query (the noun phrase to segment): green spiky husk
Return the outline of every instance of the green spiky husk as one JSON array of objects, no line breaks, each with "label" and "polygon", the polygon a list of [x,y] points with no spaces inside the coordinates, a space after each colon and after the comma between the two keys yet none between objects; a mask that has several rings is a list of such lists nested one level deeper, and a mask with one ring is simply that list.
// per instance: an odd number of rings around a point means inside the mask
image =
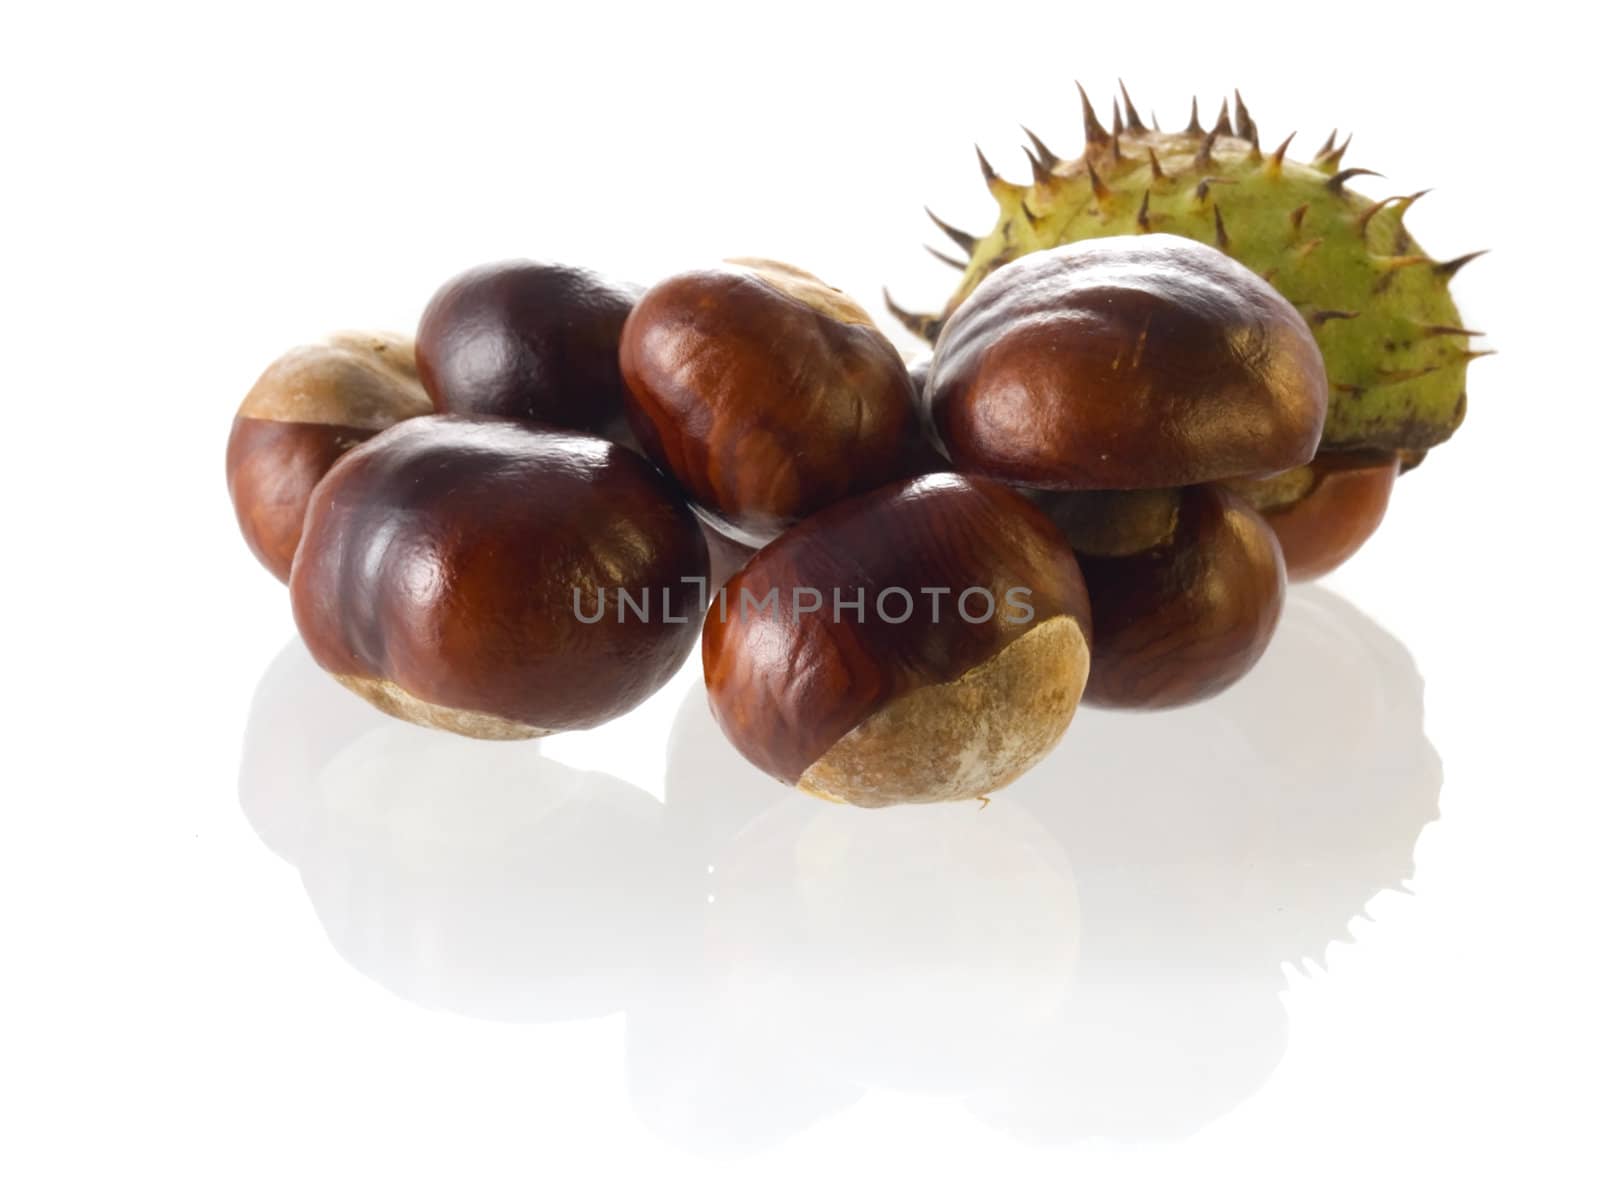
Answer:
[{"label": "green spiky husk", "polygon": [[1241,104],[1235,134],[1224,113],[1215,130],[1202,132],[1197,121],[1178,134],[1122,127],[1120,107],[1114,134],[1105,133],[1086,106],[1087,150],[1077,161],[1059,161],[1036,139],[1034,182],[1023,186],[999,178],[979,155],[985,178],[1002,211],[992,232],[977,239],[942,225],[969,255],[960,284],[942,314],[921,317],[896,311],[910,328],[931,340],[953,310],[990,271],[1027,253],[1087,238],[1153,232],[1179,234],[1220,248],[1264,277],[1301,310],[1313,330],[1328,369],[1330,402],[1322,446],[1325,450],[1399,452],[1412,461],[1451,435],[1464,418],[1466,365],[1474,356],[1449,291],[1450,279],[1464,260],[1437,262],[1424,253],[1405,228],[1404,215],[1415,195],[1375,202],[1348,189],[1346,178],[1370,172],[1340,171],[1343,149],[1329,144],[1309,166],[1260,149],[1255,126]]}]

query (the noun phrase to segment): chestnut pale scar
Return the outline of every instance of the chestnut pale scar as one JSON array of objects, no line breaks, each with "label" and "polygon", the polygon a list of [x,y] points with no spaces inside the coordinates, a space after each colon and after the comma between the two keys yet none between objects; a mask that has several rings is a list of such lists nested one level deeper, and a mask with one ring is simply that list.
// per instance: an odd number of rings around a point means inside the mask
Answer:
[{"label": "chestnut pale scar", "polygon": [[779,261],[756,257],[739,257],[727,259],[730,264],[747,268],[773,289],[840,323],[870,326],[874,324],[866,311],[845,293],[797,267]]},{"label": "chestnut pale scar", "polygon": [[1036,764],[1058,741],[1072,720],[1089,672],[1089,645],[1077,621],[1063,614],[1040,624],[953,682],[926,686],[904,694],[844,736],[800,777],[799,788],[822,798],[864,807],[971,799],[1005,786]]}]

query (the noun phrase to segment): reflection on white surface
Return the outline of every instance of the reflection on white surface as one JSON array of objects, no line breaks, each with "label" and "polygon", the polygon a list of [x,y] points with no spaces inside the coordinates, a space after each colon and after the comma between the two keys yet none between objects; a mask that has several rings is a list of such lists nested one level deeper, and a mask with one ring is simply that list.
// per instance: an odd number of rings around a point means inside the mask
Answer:
[{"label": "reflection on white surface", "polygon": [[409,1000],[434,1008],[493,1019],[538,1020],[599,1016],[629,1008],[644,984],[659,973],[673,920],[669,898],[683,876],[665,850],[661,804],[649,794],[605,774],[579,771],[541,757],[537,742],[477,742],[389,720],[321,674],[297,640],[280,654],[258,690],[247,738],[241,793],[247,816],[266,842],[297,866],[314,907],[337,950],[361,971]]},{"label": "reflection on white surface", "polygon": [[1182,1136],[1228,1110],[1261,1085],[1283,1053],[1288,1032],[1279,993],[1285,964],[1321,960],[1330,942],[1351,940],[1351,924],[1374,895],[1409,879],[1417,835],[1437,814],[1441,766],[1423,731],[1422,682],[1404,649],[1347,602],[1319,588],[1297,588],[1268,655],[1246,679],[1210,703],[1174,712],[1138,715],[1086,711],[1051,761],[1006,794],[1031,808],[1068,849],[1082,904],[1084,935],[1076,987],[1026,1075],[971,1102],[985,1116],[1033,1138],[1060,1140],[1095,1134],[1134,1138]]},{"label": "reflection on white surface", "polygon": [[387,721],[322,677],[295,642],[262,679],[247,734],[240,799],[261,838],[297,867],[331,941],[355,967],[400,995],[437,1009],[517,1021],[627,1013],[628,1084],[642,1119],[669,1138],[703,1150],[743,1150],[781,1140],[879,1086],[958,1096],[980,1117],[1028,1139],[1177,1138],[1225,1112],[1265,1081],[1286,1046],[1282,964],[1320,956],[1379,891],[1404,883],[1419,830],[1436,815],[1441,770],[1422,730],[1422,684],[1405,650],[1350,605],[1319,588],[1296,588],[1269,656],[1247,680],[1209,704],[1160,715],[1081,714],[1058,752],[992,803],[862,812],[792,794],[749,767],[720,737],[697,686],[678,715],[669,746],[665,805],[627,783],[544,759],[536,744],[483,745]]},{"label": "reflection on white surface", "polygon": [[779,1139],[877,1085],[961,1094],[982,1086],[1001,1088],[1025,1074],[1073,988],[1078,962],[1079,912],[1070,865],[1060,846],[1023,806],[964,804],[868,811],[826,804],[783,788],[743,765],[711,723],[698,688],[682,709],[671,747],[667,818],[688,862],[700,862],[705,895],[652,1007],[629,1015],[629,1076],[641,1116],[661,1132],[702,1149],[749,1148]]}]

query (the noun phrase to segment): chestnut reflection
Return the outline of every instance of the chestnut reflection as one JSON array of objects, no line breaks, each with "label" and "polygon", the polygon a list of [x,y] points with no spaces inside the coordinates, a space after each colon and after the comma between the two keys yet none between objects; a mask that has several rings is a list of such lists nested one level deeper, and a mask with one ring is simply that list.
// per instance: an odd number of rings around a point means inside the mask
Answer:
[{"label": "chestnut reflection", "polygon": [[[1229,1110],[1265,1083],[1287,1046],[1284,966],[1322,957],[1331,942],[1345,940],[1372,897],[1409,879],[1416,837],[1437,814],[1440,762],[1423,734],[1422,683],[1405,649],[1352,606],[1316,586],[1291,595],[1277,636],[1255,673],[1208,703],[1157,713],[1085,712],[1053,755],[982,809],[970,804],[911,810],[905,831],[880,823],[900,812],[855,813],[793,797],[743,764],[722,742],[696,693],[685,702],[670,746],[666,817],[672,834],[690,846],[717,887],[677,964],[694,964],[678,1026],[717,1051],[689,1057],[630,1015],[630,1065],[653,1084],[637,1096],[646,1119],[665,1132],[692,1130],[698,1143],[752,1129],[760,1082],[719,1073],[718,1064],[764,1062],[771,1089],[806,1071],[820,1097],[828,1080],[960,1095],[976,1114],[1028,1140],[1181,1138]],[[944,841],[926,817],[969,822],[969,837]],[[674,1089],[655,1078],[668,1057],[684,1072]]]},{"label": "chestnut reflection", "polygon": [[520,1021],[599,1016],[633,1006],[659,972],[683,872],[672,869],[655,797],[608,775],[574,769],[542,757],[535,744],[471,741],[387,719],[324,677],[297,640],[282,652],[259,687],[247,736],[240,795],[251,822],[269,845],[296,866],[321,923],[335,947],[352,965],[396,994],[424,1006],[476,1017]]},{"label": "chestnut reflection", "polygon": [[786,1140],[879,1087],[961,1098],[976,1117],[1028,1140],[1179,1138],[1224,1114],[1268,1080],[1291,1036],[1281,998],[1285,965],[1323,958],[1331,942],[1349,939],[1374,896],[1409,879],[1417,835],[1436,814],[1441,767],[1423,732],[1422,683],[1405,649],[1348,603],[1314,585],[1291,593],[1275,643],[1245,681],[1207,703],[1158,713],[1084,712],[1060,749],[984,809],[976,802],[870,811],[821,804],[762,775],[725,742],[696,686],[681,707],[668,747],[666,804],[618,780],[544,759],[537,745],[471,742],[387,721],[323,677],[296,642],[263,678],[247,737],[240,801],[265,842],[296,866],[332,945],[357,968],[407,1000],[454,1013],[528,1022],[625,1012],[625,1079],[640,1120],[675,1142],[704,1153],[739,1153]]}]

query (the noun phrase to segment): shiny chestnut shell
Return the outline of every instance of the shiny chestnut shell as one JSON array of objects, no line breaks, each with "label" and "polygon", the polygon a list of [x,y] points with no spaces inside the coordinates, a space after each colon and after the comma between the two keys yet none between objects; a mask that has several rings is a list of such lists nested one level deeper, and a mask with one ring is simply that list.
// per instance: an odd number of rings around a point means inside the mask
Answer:
[{"label": "shiny chestnut shell", "polygon": [[241,403],[231,428],[226,453],[226,480],[242,535],[255,556],[278,579],[287,583],[311,492],[342,454],[399,421],[433,411],[418,379],[411,340],[403,335],[353,332],[333,335],[323,341],[290,349],[267,367]]},{"label": "shiny chestnut shell", "polygon": [[1202,243],[1165,234],[1093,239],[1027,255],[993,272],[951,316],[938,338],[924,398],[931,421],[954,466],[1020,484],[1055,489],[1122,489],[1166,487],[1283,470],[1308,461],[1317,449],[1326,409],[1327,388],[1323,364],[1311,332],[1294,307],[1249,269]]},{"label": "shiny chestnut shell", "polygon": [[918,439],[914,392],[900,355],[854,301],[801,270],[765,260],[742,260],[671,276],[650,289],[636,306],[623,331],[620,360],[628,391],[628,417],[646,453],[676,479],[708,520],[737,541],[758,547],[798,520],[836,501],[906,475]]},{"label": "shiny chestnut shell", "polygon": [[[1245,502],[1221,485],[1200,485],[1174,493],[1170,521],[1157,544],[1133,552],[1101,555],[1079,551],[1078,560],[1087,588],[1095,631],[1094,658],[1084,699],[1088,703],[1110,707],[1163,708],[1195,702],[1222,691],[1243,676],[1265,651],[1282,611],[1286,582],[1282,555],[1267,522]],[[1060,502],[1045,494],[1039,500],[1047,509]]]},{"label": "shiny chestnut shell", "polygon": [[616,356],[621,331],[640,290],[579,267],[517,259],[475,267],[446,282],[432,297],[418,325],[417,362],[422,381],[439,412],[521,419],[610,436],[622,429],[623,387]]},{"label": "shiny chestnut shell", "polygon": [[[833,798],[870,806],[909,800],[962,798],[978,794],[964,783],[1000,787],[1055,742],[1075,709],[1087,667],[1089,605],[1070,546],[1040,511],[1005,486],[980,478],[938,473],[843,501],[800,523],[759,552],[729,583],[707,614],[702,650],[709,701],[719,724],[742,755],[772,776]],[[856,745],[850,752],[859,758],[881,752],[889,761],[864,764],[872,785],[840,791],[839,749],[886,714],[896,714],[875,745]],[[918,698],[947,701],[926,738],[916,726],[931,715],[906,704]],[[1038,652],[1020,671],[984,676],[1013,651],[1013,669],[1026,658],[1029,638]],[[999,749],[1007,757],[972,776],[973,760]],[[821,609],[802,613],[816,597]]]},{"label": "shiny chestnut shell", "polygon": [[[672,675],[693,646],[699,620],[707,550],[692,515],[655,469],[634,453],[601,439],[499,420],[435,416],[404,423],[341,459],[314,494],[290,583],[295,619],[317,662],[350,688],[396,716],[474,736],[504,738],[591,727],[632,708]],[[617,588],[650,603],[644,617],[618,603]]]},{"label": "shiny chestnut shell", "polygon": [[1248,484],[1237,489],[1258,508],[1278,539],[1284,558],[1289,580],[1296,582],[1310,581],[1327,574],[1353,556],[1377,530],[1386,513],[1392,489],[1401,467],[1397,456],[1328,454],[1319,456],[1304,470],[1308,476],[1303,494],[1281,503],[1259,503]]}]

